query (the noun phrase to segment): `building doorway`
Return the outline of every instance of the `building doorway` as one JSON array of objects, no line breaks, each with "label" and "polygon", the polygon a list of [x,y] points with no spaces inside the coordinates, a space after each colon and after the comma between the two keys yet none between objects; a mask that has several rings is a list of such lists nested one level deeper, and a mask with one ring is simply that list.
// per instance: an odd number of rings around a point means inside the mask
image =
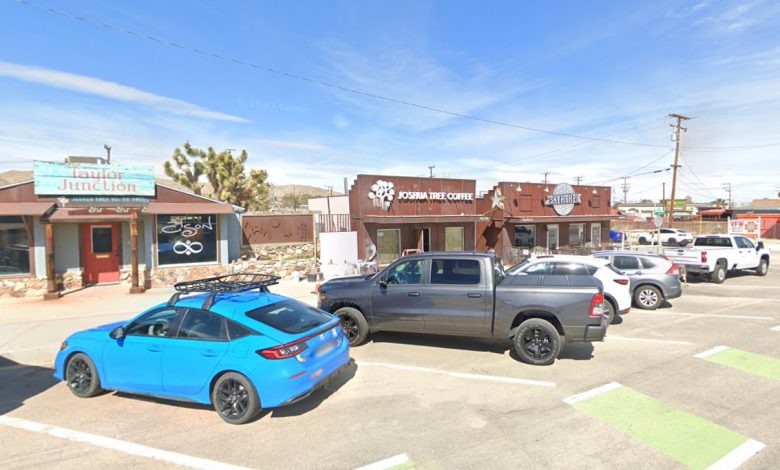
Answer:
[{"label": "building doorway", "polygon": [[550,251],[557,250],[559,246],[559,225],[555,224],[547,225],[547,249]]},{"label": "building doorway", "polygon": [[378,260],[379,265],[386,265],[391,263],[401,255],[401,236],[400,229],[377,229],[377,238]]},{"label": "building doorway", "polygon": [[464,251],[465,243],[465,231],[463,227],[445,227],[445,251],[456,251],[460,252]]},{"label": "building doorway", "polygon": [[601,247],[601,224],[597,223],[593,223],[591,226],[591,242],[594,247]]},{"label": "building doorway", "polygon": [[116,223],[82,224],[82,247],[85,285],[91,285],[103,283],[119,282],[120,278],[119,265],[119,252],[120,248],[119,239],[120,225]]},{"label": "building doorway", "polygon": [[417,249],[423,252],[430,252],[431,243],[431,232],[430,228],[421,228],[416,230]]}]

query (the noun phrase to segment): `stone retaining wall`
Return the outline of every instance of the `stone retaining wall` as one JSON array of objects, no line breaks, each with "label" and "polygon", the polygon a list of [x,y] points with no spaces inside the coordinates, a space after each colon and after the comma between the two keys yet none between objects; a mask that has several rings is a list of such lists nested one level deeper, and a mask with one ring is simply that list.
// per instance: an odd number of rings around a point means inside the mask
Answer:
[{"label": "stone retaining wall", "polygon": [[[47,292],[47,278],[39,278],[35,276],[26,276],[22,277],[18,277],[0,278],[0,298],[9,297],[17,298],[26,297],[41,297]],[[83,285],[82,272],[68,272],[57,274],[57,282],[60,290],[68,291],[81,288]]]}]

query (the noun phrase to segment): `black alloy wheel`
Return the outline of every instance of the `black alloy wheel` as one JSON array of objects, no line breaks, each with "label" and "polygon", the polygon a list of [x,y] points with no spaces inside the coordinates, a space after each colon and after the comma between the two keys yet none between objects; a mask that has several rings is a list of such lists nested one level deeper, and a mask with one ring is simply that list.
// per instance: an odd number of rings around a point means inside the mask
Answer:
[{"label": "black alloy wheel", "polygon": [[341,326],[342,330],[351,344],[358,338],[359,334],[359,327],[357,323],[353,318],[349,317],[343,317],[341,320]]},{"label": "black alloy wheel", "polygon": [[367,340],[369,333],[369,327],[367,322],[361,311],[352,307],[341,307],[333,313],[339,317],[342,330],[349,342],[350,346],[357,346],[362,344]]},{"label": "black alloy wheel", "polygon": [[260,409],[255,390],[244,376],[236,373],[225,373],[217,382],[212,393],[212,400],[215,408],[222,419],[231,424],[243,424],[251,420],[260,413]]},{"label": "black alloy wheel", "polygon": [[558,332],[552,324],[545,319],[537,318],[532,318],[522,322],[516,331],[513,341],[515,352],[522,361],[534,365],[549,365],[554,362],[561,350],[562,346],[561,338]]},{"label": "black alloy wheel", "polygon": [[93,363],[86,355],[79,353],[73,356],[67,363],[65,374],[65,380],[69,388],[74,395],[83,398],[91,397],[97,395],[101,390],[100,385],[100,381]]}]

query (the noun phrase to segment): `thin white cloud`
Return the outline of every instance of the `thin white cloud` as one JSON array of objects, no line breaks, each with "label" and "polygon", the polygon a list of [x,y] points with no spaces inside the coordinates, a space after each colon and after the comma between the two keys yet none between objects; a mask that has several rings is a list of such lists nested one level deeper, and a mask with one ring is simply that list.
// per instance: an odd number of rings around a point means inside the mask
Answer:
[{"label": "thin white cloud", "polygon": [[19,80],[46,85],[51,87],[60,88],[122,101],[135,103],[150,107],[167,113],[204,119],[233,122],[249,122],[241,117],[212,110],[181,100],[163,96],[120,84],[91,77],[34,66],[17,64],[0,61],[0,76],[10,77]]}]

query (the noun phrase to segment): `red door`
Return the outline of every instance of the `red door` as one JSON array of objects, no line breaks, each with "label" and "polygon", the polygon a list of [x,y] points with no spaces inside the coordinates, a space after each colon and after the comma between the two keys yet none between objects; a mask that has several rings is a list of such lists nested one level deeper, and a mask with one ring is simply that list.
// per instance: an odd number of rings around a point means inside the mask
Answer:
[{"label": "red door", "polygon": [[85,283],[89,285],[101,283],[116,282],[120,281],[119,264],[119,235],[120,225],[116,223],[97,223],[93,224],[82,224],[82,249],[84,264],[84,271]]}]

